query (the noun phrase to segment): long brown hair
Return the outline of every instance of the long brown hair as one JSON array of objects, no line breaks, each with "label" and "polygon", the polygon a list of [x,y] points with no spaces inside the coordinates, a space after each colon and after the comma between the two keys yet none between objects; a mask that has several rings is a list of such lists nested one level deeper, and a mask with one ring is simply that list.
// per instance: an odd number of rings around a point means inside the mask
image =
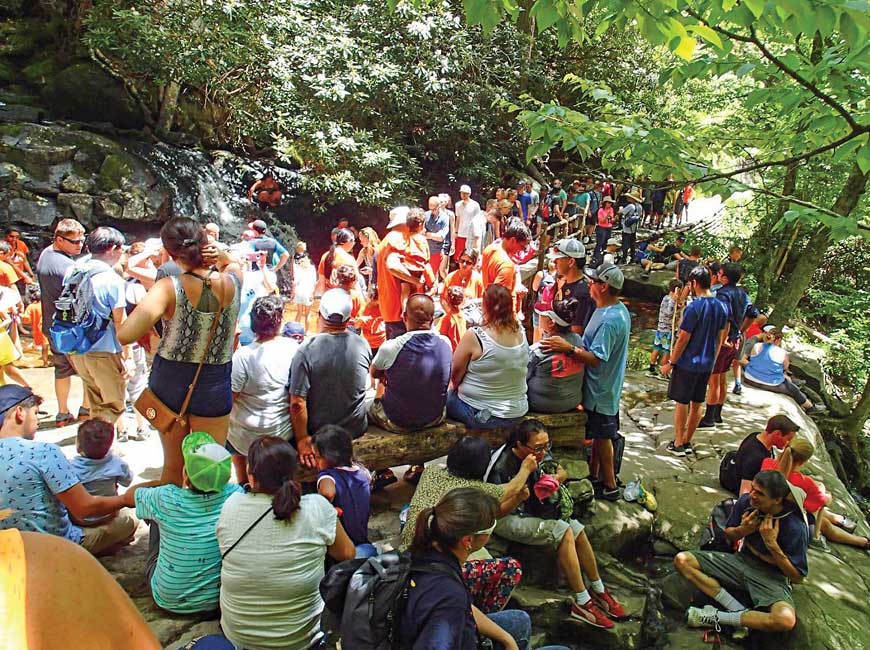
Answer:
[{"label": "long brown hair", "polygon": [[329,250],[328,255],[324,263],[324,275],[327,280],[331,278],[333,267],[335,263],[336,249],[341,245],[349,242],[354,241],[355,237],[352,231],[343,227],[336,233],[336,237]]},{"label": "long brown hair", "polygon": [[455,488],[442,497],[434,508],[423,509],[419,514],[416,521],[414,538],[410,548],[411,554],[420,554],[436,550],[446,552],[455,547],[461,538],[489,528],[496,521],[499,505],[496,499],[477,488]]},{"label": "long brown hair", "polygon": [[796,466],[805,464],[811,458],[814,453],[815,449],[811,442],[805,438],[794,437],[788,444],[778,459],[777,468],[786,478],[794,471],[796,471]]},{"label": "long brown hair", "polygon": [[520,327],[515,314],[512,294],[502,285],[492,284],[484,291],[483,302],[484,326],[490,326],[497,330],[518,331]]},{"label": "long brown hair", "polygon": [[290,520],[300,506],[301,496],[301,487],[295,479],[297,460],[297,454],[289,442],[274,436],[260,436],[251,443],[248,453],[248,471],[256,480],[261,491],[272,496],[272,503],[275,519],[280,520]]}]

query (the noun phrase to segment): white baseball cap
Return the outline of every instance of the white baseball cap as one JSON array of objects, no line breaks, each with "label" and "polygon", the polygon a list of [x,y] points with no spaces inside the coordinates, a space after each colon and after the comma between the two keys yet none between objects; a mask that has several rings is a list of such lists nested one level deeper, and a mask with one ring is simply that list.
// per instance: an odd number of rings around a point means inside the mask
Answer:
[{"label": "white baseball cap", "polygon": [[353,306],[350,294],[345,290],[338,288],[327,290],[322,296],[319,309],[320,316],[327,322],[334,325],[341,325],[349,320]]},{"label": "white baseball cap", "polygon": [[469,185],[465,184],[461,186],[459,190],[460,194],[462,193],[466,193],[471,194],[471,189]]}]

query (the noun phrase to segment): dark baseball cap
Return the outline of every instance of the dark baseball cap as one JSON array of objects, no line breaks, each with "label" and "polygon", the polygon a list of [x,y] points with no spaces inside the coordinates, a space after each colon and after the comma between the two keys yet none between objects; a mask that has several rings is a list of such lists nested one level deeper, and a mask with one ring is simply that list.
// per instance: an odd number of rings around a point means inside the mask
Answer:
[{"label": "dark baseball cap", "polygon": [[263,234],[267,229],[267,224],[262,220],[258,219],[248,224],[250,228]]},{"label": "dark baseball cap", "polygon": [[13,408],[34,395],[33,391],[29,388],[12,384],[0,386],[0,427],[2,427],[6,413]]}]

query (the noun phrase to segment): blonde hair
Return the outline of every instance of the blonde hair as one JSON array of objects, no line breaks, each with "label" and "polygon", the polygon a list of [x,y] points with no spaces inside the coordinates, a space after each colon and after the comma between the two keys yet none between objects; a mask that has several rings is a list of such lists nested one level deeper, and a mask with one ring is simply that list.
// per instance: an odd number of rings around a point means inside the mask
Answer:
[{"label": "blonde hair", "polygon": [[359,234],[360,237],[365,236],[368,242],[368,246],[372,248],[376,248],[380,243],[380,239],[376,232],[373,228],[369,227],[364,227]]},{"label": "blonde hair", "polygon": [[799,437],[794,437],[788,444],[778,459],[778,463],[777,470],[787,478],[794,471],[796,471],[796,467],[804,464],[813,456],[815,449],[812,443],[805,438]]}]

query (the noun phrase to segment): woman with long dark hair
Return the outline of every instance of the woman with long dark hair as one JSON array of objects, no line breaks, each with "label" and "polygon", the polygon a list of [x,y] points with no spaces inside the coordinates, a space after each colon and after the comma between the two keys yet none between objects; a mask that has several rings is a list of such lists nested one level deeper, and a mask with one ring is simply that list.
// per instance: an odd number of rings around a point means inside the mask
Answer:
[{"label": "woman with long dark hair", "polygon": [[303,650],[316,647],[322,636],[319,625],[323,604],[319,591],[319,584],[324,575],[326,554],[338,561],[353,559],[355,548],[339,521],[334,506],[318,494],[302,495],[299,483],[295,479],[298,455],[288,441],[272,436],[263,436],[253,441],[248,449],[247,470],[251,491],[234,495],[225,503],[217,527],[217,536],[223,558],[221,577],[221,627],[227,638],[240,648]]},{"label": "woman with long dark hair", "polygon": [[118,330],[118,340],[123,345],[131,344],[149,332],[158,320],[163,320],[163,335],[154,358],[148,384],[151,391],[171,410],[179,412],[200,362],[204,361],[188,406],[189,428],[178,435],[161,435],[164,454],[164,465],[161,480],[181,486],[183,461],[181,451],[181,439],[191,431],[206,431],[220,444],[225,444],[232,405],[231,377],[233,345],[240,306],[242,276],[240,267],[222,250],[209,243],[203,225],[193,219],[181,217],[166,222],[160,232],[164,248],[183,271],[180,276],[164,278],[156,282]]},{"label": "woman with long dark hair", "polygon": [[351,254],[356,242],[355,234],[350,229],[342,228],[336,230],[332,245],[321,257],[318,267],[318,281],[316,294],[320,294],[329,289],[337,287],[331,283],[332,272],[334,268],[343,265],[351,266],[357,271],[356,259]]},{"label": "woman with long dark hair", "polygon": [[468,329],[454,352],[451,379],[453,388],[448,395],[447,406],[448,417],[461,422],[474,429],[487,429],[513,426],[528,410],[526,391],[526,368],[528,361],[528,344],[514,312],[512,294],[502,285],[491,285],[485,290],[483,298],[483,326]]},{"label": "woman with long dark hair", "polygon": [[[472,605],[472,599],[462,580],[461,568],[471,553],[482,548],[494,530],[499,507],[497,499],[475,488],[456,488],[444,495],[436,505],[422,510],[416,520],[414,538],[410,551],[413,563],[428,566],[426,571],[414,571],[413,564],[408,599],[399,624],[400,648],[437,648],[441,650],[476,650],[478,633],[494,641],[496,650],[528,650],[531,623],[528,614],[519,610],[507,610],[486,615]],[[548,646],[547,650],[565,650],[560,646]],[[433,565],[437,565],[439,570],[433,571]]]}]

